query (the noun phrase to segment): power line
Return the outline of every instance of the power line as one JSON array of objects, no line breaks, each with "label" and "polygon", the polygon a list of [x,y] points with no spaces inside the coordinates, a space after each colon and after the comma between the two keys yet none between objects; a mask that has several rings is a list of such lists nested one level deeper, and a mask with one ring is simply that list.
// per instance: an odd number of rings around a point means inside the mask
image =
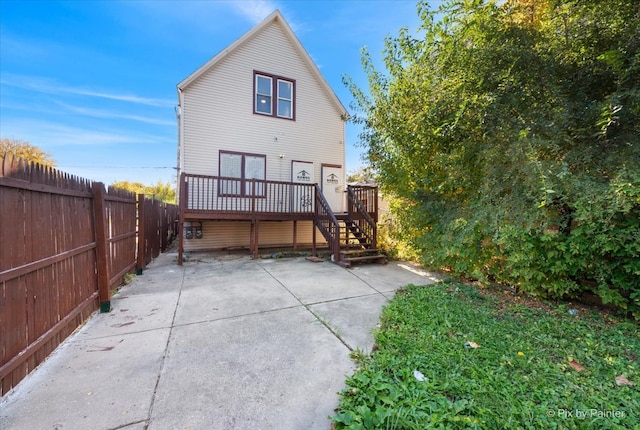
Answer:
[{"label": "power line", "polygon": [[99,166],[93,165],[94,166],[71,165],[65,165],[61,166],[59,165],[54,166],[59,169],[62,168],[105,168],[128,169],[178,169],[174,166],[105,166],[101,165]]}]

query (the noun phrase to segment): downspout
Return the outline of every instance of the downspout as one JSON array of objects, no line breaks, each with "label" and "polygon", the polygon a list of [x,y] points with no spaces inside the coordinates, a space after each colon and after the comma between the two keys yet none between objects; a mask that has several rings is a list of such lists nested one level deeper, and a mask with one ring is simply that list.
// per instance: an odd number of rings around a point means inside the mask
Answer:
[{"label": "downspout", "polygon": [[347,118],[349,118],[349,112],[344,112],[343,116],[340,117],[345,119],[342,122],[342,159],[343,157],[342,164],[343,167],[342,172],[343,177],[342,180],[342,184],[344,184],[344,189],[342,205],[343,212],[347,206],[347,185],[346,178],[347,174],[346,155],[346,128]]},{"label": "downspout", "polygon": [[[178,235],[178,265],[183,265],[184,239],[184,214],[182,198],[182,194],[186,188],[183,184],[184,180],[183,176],[184,172],[184,136],[183,129],[184,123],[182,106],[183,108],[184,97],[181,89],[177,86],[178,98],[178,104],[176,107],[176,113],[178,125],[178,142],[177,165],[177,202],[179,210]],[[186,201],[184,201],[185,206],[186,208]]]},{"label": "downspout", "polygon": [[183,112],[184,100],[184,96],[181,88],[177,87],[178,99],[178,104],[175,109],[176,109],[176,114],[178,126],[178,142],[177,165],[177,178],[179,179],[181,174],[184,169],[184,116]]}]

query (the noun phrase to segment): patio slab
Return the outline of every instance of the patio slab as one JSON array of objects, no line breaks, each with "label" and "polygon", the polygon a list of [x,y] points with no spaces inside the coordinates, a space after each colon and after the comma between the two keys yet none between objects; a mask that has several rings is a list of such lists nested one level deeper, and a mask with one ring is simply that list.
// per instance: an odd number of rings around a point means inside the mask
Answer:
[{"label": "patio slab", "polygon": [[338,393],[344,386],[345,376],[354,370],[348,353],[355,348],[368,352],[373,346],[372,330],[376,327],[381,309],[396,289],[409,283],[430,284],[436,278],[408,264],[410,270],[397,264],[361,266],[348,270],[328,262],[313,263],[302,258],[252,260],[248,255],[211,254],[191,255],[184,266],[176,266],[176,254],[164,254],[112,298],[112,312],[105,314],[95,314],[43,363],[0,401],[0,421],[2,430],[40,429],[239,429],[331,429],[330,416],[338,404]]},{"label": "patio slab", "polygon": [[[336,391],[343,387],[345,375],[353,370],[347,348],[337,339],[304,308],[298,307],[235,318],[176,327],[172,335],[171,350],[162,373],[153,409],[150,429],[187,428],[228,429],[328,429],[328,417],[336,406]],[[183,402],[176,402],[176,398],[189,398],[188,415]]]}]

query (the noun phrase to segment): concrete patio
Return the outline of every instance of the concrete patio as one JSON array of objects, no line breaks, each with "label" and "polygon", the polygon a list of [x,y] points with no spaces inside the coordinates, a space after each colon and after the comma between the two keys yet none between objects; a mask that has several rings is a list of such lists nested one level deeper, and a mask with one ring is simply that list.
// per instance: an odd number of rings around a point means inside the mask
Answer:
[{"label": "concrete patio", "polygon": [[252,260],[248,256],[223,253],[195,254],[182,266],[175,264],[176,253],[160,255],[145,272],[119,291],[112,299],[112,311],[107,314],[96,314],[61,346],[37,369],[1,400],[0,407],[1,430],[20,429],[306,429],[328,429],[346,376],[355,369],[348,353],[356,348],[369,353],[373,345],[372,329],[376,327],[381,309],[397,288],[410,284],[429,284],[438,280],[411,263],[392,262],[386,265],[362,265],[348,270],[326,261],[315,263],[302,258],[264,259]]}]

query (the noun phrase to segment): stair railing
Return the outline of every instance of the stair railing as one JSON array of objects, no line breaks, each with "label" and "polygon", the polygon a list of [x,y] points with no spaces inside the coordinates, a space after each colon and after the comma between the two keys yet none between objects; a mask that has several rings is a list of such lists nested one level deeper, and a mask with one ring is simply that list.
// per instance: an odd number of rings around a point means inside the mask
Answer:
[{"label": "stair railing", "polygon": [[[377,248],[377,224],[375,220],[377,217],[377,188],[369,187],[347,186],[349,217],[361,233],[367,238],[367,242],[370,243],[372,248]],[[367,196],[367,200],[374,200],[368,201],[366,205],[359,196]],[[374,217],[370,216],[369,207],[373,210]]]},{"label": "stair railing", "polygon": [[335,215],[317,183],[315,186],[315,225],[327,241],[333,254],[334,262],[339,262],[341,257],[340,250],[340,226]]}]

